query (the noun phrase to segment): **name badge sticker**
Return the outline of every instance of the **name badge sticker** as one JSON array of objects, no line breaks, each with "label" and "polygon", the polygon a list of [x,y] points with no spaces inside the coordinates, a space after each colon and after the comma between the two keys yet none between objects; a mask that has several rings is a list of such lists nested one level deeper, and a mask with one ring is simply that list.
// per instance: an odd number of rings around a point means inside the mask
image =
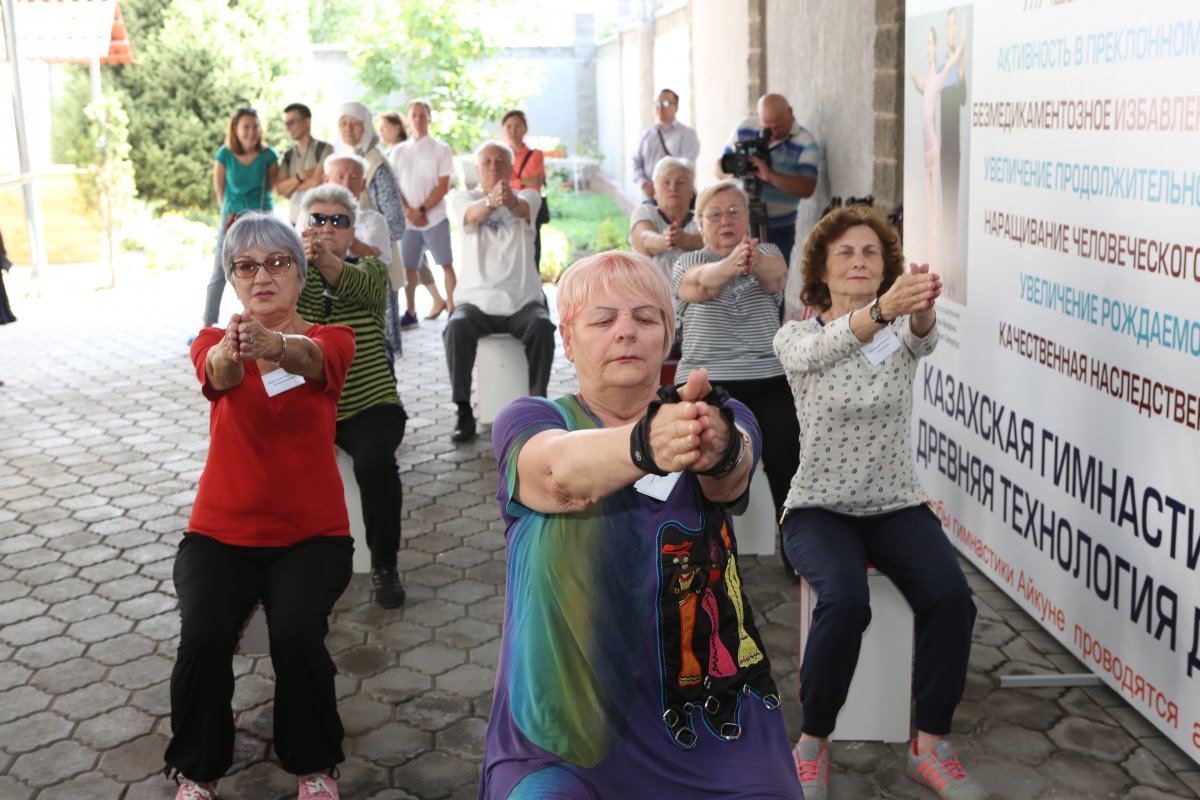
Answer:
[{"label": "name badge sticker", "polygon": [[302,376],[292,374],[282,369],[277,369],[262,375],[263,384],[269,397],[273,397],[304,384],[305,380]]},{"label": "name badge sticker", "polygon": [[663,476],[648,474],[635,482],[634,487],[641,493],[662,502],[666,501],[683,472],[676,472]]},{"label": "name badge sticker", "polygon": [[874,368],[886,361],[894,353],[900,349],[902,344],[899,338],[889,326],[876,334],[872,340],[861,348],[860,352]]}]

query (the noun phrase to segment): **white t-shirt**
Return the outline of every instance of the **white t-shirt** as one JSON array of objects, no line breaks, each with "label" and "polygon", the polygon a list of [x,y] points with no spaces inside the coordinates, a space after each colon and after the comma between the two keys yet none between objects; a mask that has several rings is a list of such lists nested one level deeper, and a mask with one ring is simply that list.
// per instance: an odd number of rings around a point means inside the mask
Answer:
[{"label": "white t-shirt", "polygon": [[380,212],[372,210],[359,210],[357,215],[355,225],[355,237],[364,243],[380,250],[379,260],[390,266],[392,259],[392,251],[386,219]]},{"label": "white t-shirt", "polygon": [[495,209],[482,223],[471,225],[463,223],[467,207],[485,197],[483,190],[461,191],[453,194],[450,201],[451,213],[462,228],[462,249],[458,267],[458,281],[455,291],[455,303],[474,305],[489,315],[509,316],[528,304],[541,299],[541,282],[534,260],[534,228],[529,221],[536,219],[541,200],[536,190],[524,189],[514,194],[529,205],[529,220],[519,218],[506,208]]},{"label": "white t-shirt", "polygon": [[[428,135],[418,140],[410,138],[393,149],[388,156],[403,198],[409,206],[418,207],[436,188],[440,179],[453,175],[453,156],[450,146]],[[415,230],[425,230],[447,219],[446,203],[444,199],[432,207],[426,208],[427,226],[417,226],[410,223],[408,227]]]},{"label": "white t-shirt", "polygon": [[[629,217],[630,233],[626,240],[632,247],[632,232],[639,222],[649,222],[656,233],[662,234],[670,227],[670,223],[663,217],[656,205],[643,203],[635,207]],[[650,257],[660,267],[669,283],[673,278],[674,266],[677,260],[687,252],[679,247]],[[686,218],[686,222],[682,229],[686,233],[699,234],[698,221],[690,211]]]}]

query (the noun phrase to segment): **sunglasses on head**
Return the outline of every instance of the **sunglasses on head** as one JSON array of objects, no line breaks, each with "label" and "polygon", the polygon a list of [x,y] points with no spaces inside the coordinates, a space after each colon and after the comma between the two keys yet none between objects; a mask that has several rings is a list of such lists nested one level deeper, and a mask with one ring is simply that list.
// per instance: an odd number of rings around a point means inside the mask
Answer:
[{"label": "sunglasses on head", "polygon": [[334,228],[344,229],[351,227],[351,222],[350,217],[346,214],[337,214],[329,215],[315,212],[309,214],[308,221],[309,227],[323,227],[327,221],[332,223]]}]

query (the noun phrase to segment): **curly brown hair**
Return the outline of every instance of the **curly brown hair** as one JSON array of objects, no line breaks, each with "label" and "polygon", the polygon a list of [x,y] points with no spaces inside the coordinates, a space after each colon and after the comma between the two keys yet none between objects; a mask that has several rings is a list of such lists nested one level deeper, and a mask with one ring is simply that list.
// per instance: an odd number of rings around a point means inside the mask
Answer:
[{"label": "curly brown hair", "polygon": [[873,229],[880,239],[884,261],[884,277],[877,294],[883,295],[904,272],[903,257],[899,235],[882,214],[869,205],[857,204],[846,207],[835,209],[820,220],[805,239],[803,250],[801,301],[821,312],[828,310],[833,303],[825,279],[825,272],[829,246],[853,226],[866,225]]}]

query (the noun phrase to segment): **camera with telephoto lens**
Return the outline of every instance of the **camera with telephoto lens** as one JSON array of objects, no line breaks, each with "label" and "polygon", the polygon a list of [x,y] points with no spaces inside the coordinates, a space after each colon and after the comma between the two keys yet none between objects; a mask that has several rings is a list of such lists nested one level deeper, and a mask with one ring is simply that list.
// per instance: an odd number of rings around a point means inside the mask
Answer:
[{"label": "camera with telephoto lens", "polygon": [[721,170],[740,179],[748,197],[749,225],[751,233],[762,241],[767,241],[768,221],[767,210],[762,198],[762,181],[755,172],[750,157],[755,156],[770,164],[770,141],[769,132],[765,132],[761,135],[753,138],[740,139],[733,144],[734,152],[723,154],[720,161]]},{"label": "camera with telephoto lens", "polygon": [[750,156],[756,156],[769,163],[770,158],[769,138],[765,136],[752,138],[740,139],[733,144],[734,152],[723,154],[720,162],[721,170],[725,173],[740,178],[744,178],[754,172],[754,166],[750,160]]}]

